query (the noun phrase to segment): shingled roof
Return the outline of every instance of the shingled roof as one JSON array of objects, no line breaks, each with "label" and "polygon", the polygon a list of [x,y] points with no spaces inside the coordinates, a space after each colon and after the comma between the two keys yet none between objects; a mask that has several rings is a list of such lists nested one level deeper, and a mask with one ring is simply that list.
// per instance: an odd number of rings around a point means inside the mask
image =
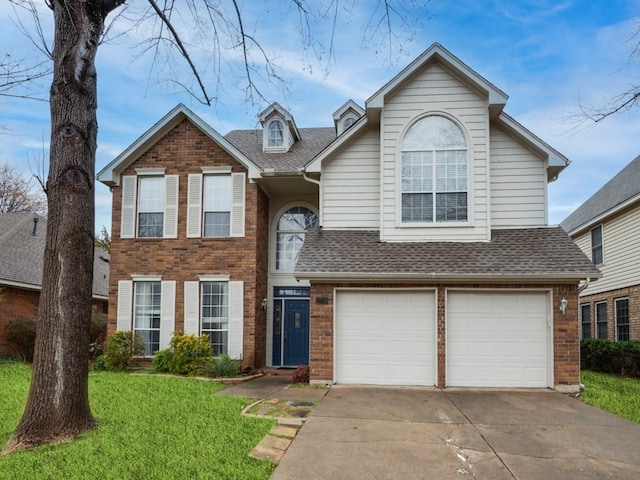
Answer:
[{"label": "shingled roof", "polygon": [[435,279],[465,280],[472,281],[504,279],[515,279],[521,281],[567,280],[576,281],[587,278],[595,279],[601,277],[600,272],[560,227],[542,227],[519,229],[492,229],[492,240],[488,242],[452,242],[388,243],[379,242],[379,231],[312,230],[308,232],[295,269],[295,277],[312,279],[329,278],[361,278],[380,279],[389,278],[430,280]]},{"label": "shingled roof", "polygon": [[588,227],[592,221],[636,196],[640,195],[640,156],[638,156],[564,220],[561,222],[561,226],[568,232],[573,232],[576,230]]},{"label": "shingled roof", "polygon": [[[45,246],[47,219],[37,214],[26,212],[20,213],[8,213],[0,214],[0,284],[21,285],[27,288],[39,289],[42,281],[43,258]],[[94,258],[94,271],[93,294],[99,297],[108,297],[109,264],[109,253],[96,247]],[[34,230],[34,219],[38,220]]]},{"label": "shingled roof", "polygon": [[275,172],[296,172],[330,144],[337,137],[334,127],[325,127],[321,128],[299,128],[300,140],[294,143],[288,152],[282,153],[263,152],[263,130],[234,130],[225,135],[225,139],[227,140],[257,165],[262,168],[273,168]]}]

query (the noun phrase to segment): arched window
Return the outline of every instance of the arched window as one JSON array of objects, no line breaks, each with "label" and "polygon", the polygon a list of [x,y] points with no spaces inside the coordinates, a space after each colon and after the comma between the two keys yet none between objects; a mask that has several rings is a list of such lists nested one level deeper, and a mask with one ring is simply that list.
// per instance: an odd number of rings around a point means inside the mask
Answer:
[{"label": "arched window", "polygon": [[342,122],[343,131],[345,131],[355,123],[356,123],[356,118],[352,117],[348,117]]},{"label": "arched window", "polygon": [[269,124],[268,131],[268,147],[275,147],[282,146],[284,142],[284,130],[283,123],[279,120],[274,120]]},{"label": "arched window", "polygon": [[308,208],[302,207],[294,207],[287,210],[280,218],[277,225],[276,240],[276,270],[289,272],[293,270],[304,241],[306,231],[310,229],[318,227],[318,218],[316,214]]},{"label": "arched window", "polygon": [[461,129],[454,122],[443,116],[431,115],[419,120],[408,129],[402,144],[402,170],[401,174],[402,208],[402,223],[454,222],[467,221],[467,147],[465,137]]}]

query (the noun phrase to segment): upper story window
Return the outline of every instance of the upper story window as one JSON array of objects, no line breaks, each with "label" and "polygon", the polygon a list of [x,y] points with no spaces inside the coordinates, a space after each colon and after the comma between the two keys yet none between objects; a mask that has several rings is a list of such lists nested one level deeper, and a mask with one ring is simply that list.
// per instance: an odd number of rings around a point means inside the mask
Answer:
[{"label": "upper story window", "polygon": [[268,147],[279,147],[283,146],[284,142],[284,128],[283,123],[279,120],[274,120],[269,123],[268,130]]},{"label": "upper story window", "polygon": [[467,146],[465,137],[461,129],[454,122],[443,116],[431,115],[421,119],[411,126],[404,138],[402,145],[401,187],[402,197],[402,223],[464,222],[468,220],[467,154]]},{"label": "upper story window", "polygon": [[149,177],[139,177],[138,190],[138,237],[145,238],[159,238],[163,237],[164,210],[164,195],[165,185],[163,176],[151,176]]},{"label": "upper story window", "polygon": [[281,271],[289,272],[293,271],[304,241],[306,231],[312,228],[316,228],[319,223],[317,215],[309,209],[304,207],[293,207],[286,211],[280,218],[278,222],[276,236],[276,270]]},{"label": "upper story window", "polygon": [[137,175],[122,175],[121,180],[121,215],[120,238],[177,238],[179,175],[165,175],[164,169],[154,168],[136,168]]},{"label": "upper story window", "polygon": [[245,237],[245,210],[246,172],[232,172],[230,166],[221,166],[219,167],[201,167],[202,174],[188,174],[186,233],[187,238],[197,238],[206,237],[210,238]]},{"label": "upper story window", "polygon": [[595,265],[600,265],[604,263],[603,258],[603,229],[602,225],[600,225],[591,230],[591,244],[592,260]]},{"label": "upper story window", "polygon": [[206,175],[204,178],[204,197],[203,201],[204,219],[204,237],[230,237],[231,215],[231,175]]}]

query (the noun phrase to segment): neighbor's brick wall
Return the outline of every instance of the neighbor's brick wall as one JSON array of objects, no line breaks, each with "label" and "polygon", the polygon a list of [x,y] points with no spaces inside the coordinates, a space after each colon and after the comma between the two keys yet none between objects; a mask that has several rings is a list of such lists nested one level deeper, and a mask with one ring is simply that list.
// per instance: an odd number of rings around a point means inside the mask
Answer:
[{"label": "neighbor's brick wall", "polygon": [[[443,388],[446,384],[446,356],[445,319],[446,315],[445,292],[447,288],[510,289],[516,288],[529,289],[551,289],[553,293],[553,303],[551,307],[553,314],[554,336],[554,384],[559,385],[574,385],[579,383],[578,295],[576,285],[496,285],[454,284],[429,285],[359,284],[338,285],[334,284],[311,284],[311,307],[310,374],[311,380],[322,381],[330,381],[334,378],[333,369],[333,331],[334,287],[365,288],[414,288],[418,287],[437,288],[438,295],[437,304],[437,343],[438,373],[437,386]],[[569,301],[565,314],[561,313],[556,306],[563,297]],[[318,297],[328,298],[328,302],[324,304],[317,304]]]},{"label": "neighbor's brick wall", "polygon": [[243,367],[256,368],[265,364],[266,315],[261,305],[262,298],[266,297],[267,267],[267,223],[268,199],[257,184],[246,182],[245,220],[245,236],[230,238],[186,238],[188,174],[201,173],[200,166],[231,166],[234,172],[247,172],[245,168],[189,121],[184,120],[168,133],[121,174],[126,175],[136,175],[135,168],[165,168],[165,175],[179,175],[178,235],[176,239],[120,239],[121,207],[121,186],[113,187],[112,238],[110,265],[109,310],[108,332],[113,333],[116,329],[117,307],[117,288],[119,280],[131,280],[131,274],[152,275],[161,275],[163,280],[176,280],[175,330],[182,330],[184,325],[184,281],[199,281],[198,274],[229,274],[231,281],[244,281],[244,342]]},{"label": "neighbor's brick wall", "polygon": [[615,299],[628,297],[629,301],[630,329],[630,339],[640,341],[640,285],[633,286],[580,297],[580,304],[590,304],[590,310],[591,316],[590,320],[592,337],[595,338],[596,333],[595,314],[595,304],[603,301],[607,301],[607,338],[611,340],[615,340]]},{"label": "neighbor's brick wall", "polygon": [[38,313],[39,295],[40,291],[22,289],[5,286],[0,287],[0,356],[8,356],[16,353],[11,347],[7,341],[7,332],[6,327],[10,321],[20,317],[31,318],[36,318]]},{"label": "neighbor's brick wall", "polygon": [[[10,321],[20,317],[36,319],[38,315],[40,291],[24,289],[6,286],[0,286],[0,356],[8,356],[16,353],[7,341],[7,326]],[[97,313],[102,313],[106,301],[93,299],[92,312]]]}]

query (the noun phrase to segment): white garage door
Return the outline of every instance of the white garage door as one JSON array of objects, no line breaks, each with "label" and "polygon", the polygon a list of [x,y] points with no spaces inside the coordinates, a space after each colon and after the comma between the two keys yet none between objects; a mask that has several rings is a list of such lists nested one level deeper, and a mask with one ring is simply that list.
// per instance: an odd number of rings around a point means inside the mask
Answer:
[{"label": "white garage door", "polygon": [[408,291],[386,290],[354,291],[347,290],[336,293],[335,330],[335,381],[339,383],[395,385],[435,385],[435,304],[433,291]]},{"label": "white garage door", "polygon": [[496,387],[549,387],[549,355],[548,295],[544,292],[447,292],[447,300],[446,385],[451,386]]}]

